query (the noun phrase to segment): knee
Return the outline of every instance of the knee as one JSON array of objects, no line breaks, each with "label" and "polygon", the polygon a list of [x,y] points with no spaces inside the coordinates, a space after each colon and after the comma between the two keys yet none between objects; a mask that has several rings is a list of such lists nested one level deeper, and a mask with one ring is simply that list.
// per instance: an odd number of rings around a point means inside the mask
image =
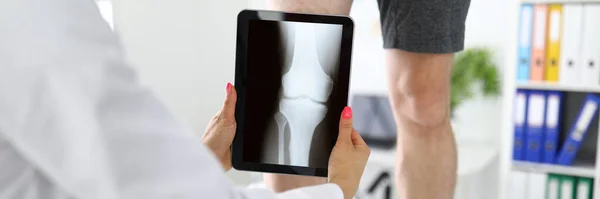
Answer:
[{"label": "knee", "polygon": [[449,82],[445,81],[438,81],[425,78],[416,78],[408,76],[404,78],[400,78],[396,85],[396,88],[392,90],[391,97],[392,102],[401,122],[409,122],[416,125],[421,128],[431,129],[439,127],[446,124],[449,120],[450,111],[449,108],[449,92],[450,94]]}]

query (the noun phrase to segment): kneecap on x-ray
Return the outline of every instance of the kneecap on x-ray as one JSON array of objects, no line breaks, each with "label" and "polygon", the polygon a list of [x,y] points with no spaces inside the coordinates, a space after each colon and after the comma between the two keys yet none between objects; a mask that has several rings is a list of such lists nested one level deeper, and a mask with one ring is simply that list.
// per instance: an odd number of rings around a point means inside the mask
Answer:
[{"label": "kneecap on x-ray", "polygon": [[[293,23],[293,26],[283,26],[294,30],[282,32],[293,33],[293,40],[294,44],[291,63],[287,72],[282,77],[282,89],[283,93],[279,105],[279,112],[275,119],[279,127],[278,152],[278,163],[289,164],[284,160],[289,159],[291,165],[308,166],[310,157],[310,148],[315,129],[324,118],[327,111],[326,103],[331,93],[333,85],[332,73],[337,72],[341,38],[341,27],[306,23]],[[289,146],[285,145],[285,125],[289,127]],[[282,37],[290,39],[289,34]]]}]

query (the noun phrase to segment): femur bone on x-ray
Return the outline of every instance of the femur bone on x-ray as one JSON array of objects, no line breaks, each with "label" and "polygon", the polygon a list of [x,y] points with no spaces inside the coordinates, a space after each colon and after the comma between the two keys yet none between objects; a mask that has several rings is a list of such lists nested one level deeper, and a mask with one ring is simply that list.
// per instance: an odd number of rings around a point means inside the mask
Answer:
[{"label": "femur bone on x-ray", "polygon": [[331,93],[338,68],[341,45],[342,26],[338,25],[292,22],[285,22],[280,24],[281,39],[284,46],[284,61],[281,93],[279,103],[279,110],[274,117],[277,126],[278,140],[277,149],[268,146],[264,150],[278,150],[277,157],[271,157],[266,159],[276,160],[277,164],[287,164],[297,166],[309,166],[311,144],[317,125],[323,121],[328,110],[326,104]]}]

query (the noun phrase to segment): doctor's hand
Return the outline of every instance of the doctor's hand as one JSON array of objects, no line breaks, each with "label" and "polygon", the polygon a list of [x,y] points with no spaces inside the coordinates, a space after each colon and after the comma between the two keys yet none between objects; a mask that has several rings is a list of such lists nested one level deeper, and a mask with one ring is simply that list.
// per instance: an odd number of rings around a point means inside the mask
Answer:
[{"label": "doctor's hand", "polygon": [[231,145],[235,135],[236,130],[235,109],[237,97],[237,93],[234,87],[231,83],[227,83],[226,88],[226,97],[222,108],[212,119],[209,123],[205,132],[202,137],[202,141],[217,157],[226,171],[230,170],[232,166],[231,161]]},{"label": "doctor's hand", "polygon": [[328,182],[337,184],[342,190],[344,194],[344,198],[349,199],[353,198],[358,188],[359,183],[370,154],[370,150],[367,145],[358,133],[353,127],[352,114],[352,109],[349,107],[345,107],[341,117],[338,138],[336,144],[333,149],[329,161],[328,172]]}]

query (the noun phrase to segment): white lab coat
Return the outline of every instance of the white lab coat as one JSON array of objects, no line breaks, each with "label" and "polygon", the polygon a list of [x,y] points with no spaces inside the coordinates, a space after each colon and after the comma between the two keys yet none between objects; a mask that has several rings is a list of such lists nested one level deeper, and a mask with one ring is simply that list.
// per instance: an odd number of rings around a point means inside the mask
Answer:
[{"label": "white lab coat", "polygon": [[337,185],[331,184],[297,189],[277,195],[266,189],[246,189],[234,187],[215,158],[192,131],[178,123],[161,102],[146,88],[140,85],[133,70],[126,63],[117,37],[102,19],[93,0],[0,0],[0,198],[41,198],[46,199],[65,198],[88,199],[134,198],[149,199],[155,198],[216,199],[221,198],[254,199],[289,198],[342,198],[342,193]]}]

